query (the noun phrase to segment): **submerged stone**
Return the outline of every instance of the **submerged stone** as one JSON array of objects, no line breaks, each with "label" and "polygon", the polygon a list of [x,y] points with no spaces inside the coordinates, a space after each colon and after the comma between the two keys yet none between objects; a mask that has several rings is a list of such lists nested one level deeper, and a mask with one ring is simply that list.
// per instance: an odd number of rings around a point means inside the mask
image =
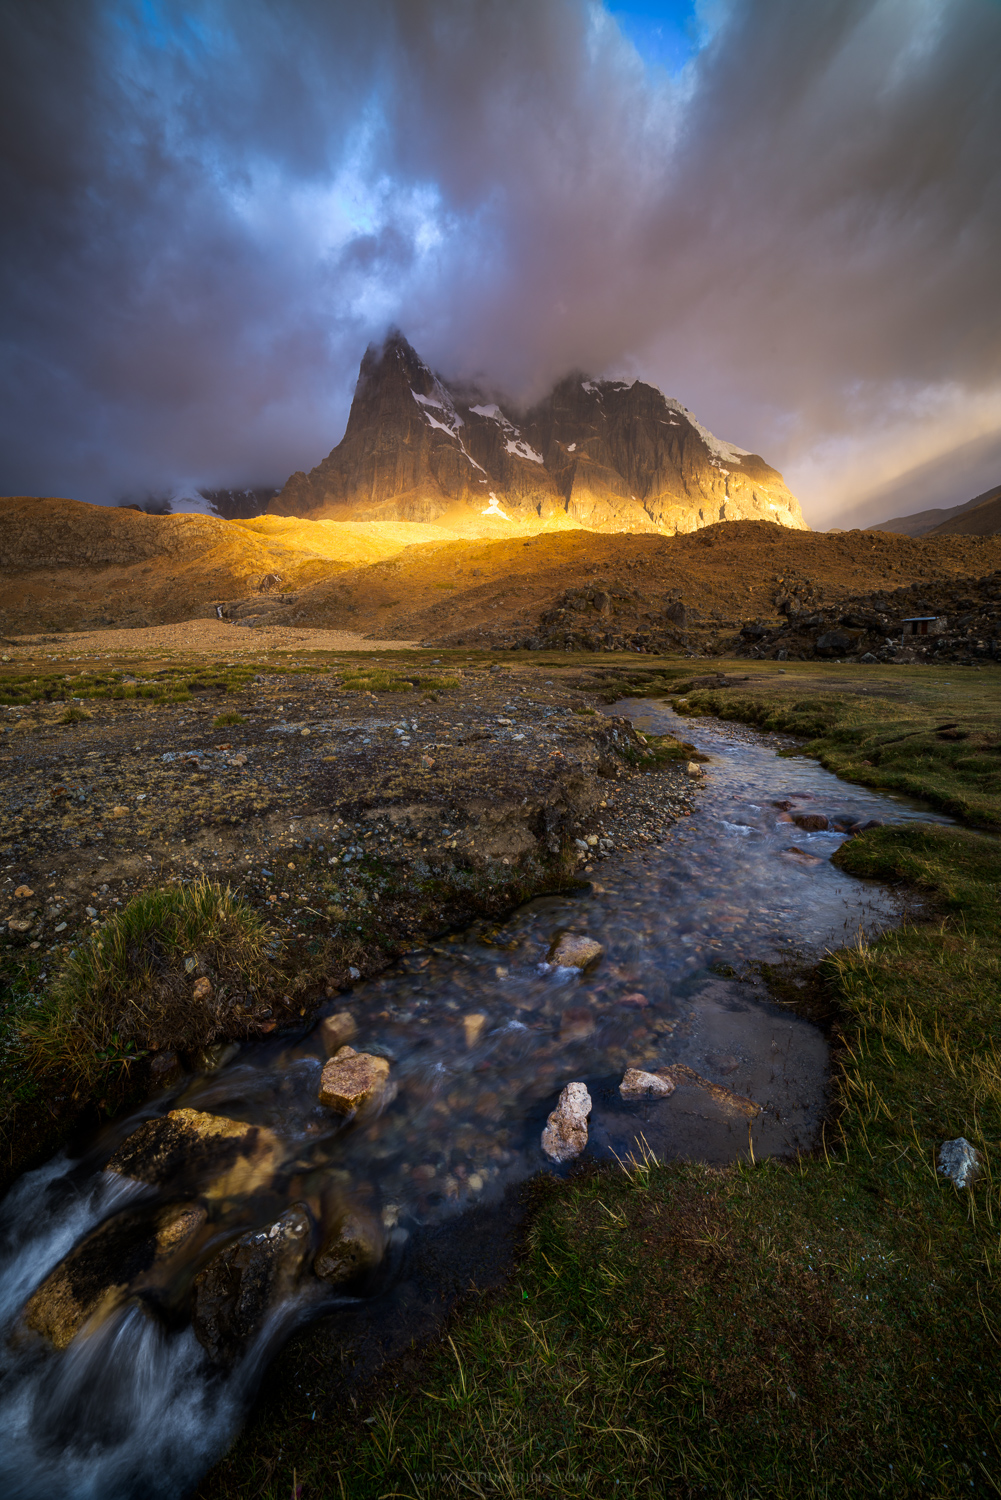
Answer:
[{"label": "submerged stone", "polygon": [[602,955],[604,950],[601,944],[588,937],[570,933],[565,933],[550,948],[549,961],[564,967],[584,968]]},{"label": "submerged stone", "polygon": [[320,1024],[319,1034],[328,1057],[332,1056],[357,1034],[357,1024],[352,1014],[346,1010],[325,1018]]},{"label": "submerged stone", "polygon": [[378,1264],[384,1252],[385,1238],[383,1226],[376,1220],[359,1212],[348,1213],[325,1241],[313,1264],[315,1273],[322,1279],[335,1284],[349,1281]]},{"label": "submerged stone", "polygon": [[761,1113],[761,1106],[754,1101],[733,1091],[725,1086],[710,1081],[685,1064],[674,1064],[656,1070],[656,1077],[670,1082],[673,1088],[680,1084],[687,1084],[697,1087],[707,1093],[714,1103],[726,1112],[741,1115],[751,1121]]}]

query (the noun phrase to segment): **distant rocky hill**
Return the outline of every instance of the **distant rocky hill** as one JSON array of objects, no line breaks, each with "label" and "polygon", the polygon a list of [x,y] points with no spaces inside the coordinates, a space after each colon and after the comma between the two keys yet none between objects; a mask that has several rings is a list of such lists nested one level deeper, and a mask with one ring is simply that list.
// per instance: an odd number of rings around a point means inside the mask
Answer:
[{"label": "distant rocky hill", "polygon": [[913,537],[950,534],[993,535],[1001,532],[1001,484],[956,507],[926,510],[908,516],[892,518],[869,527],[870,531],[888,531]]},{"label": "distant rocky hill", "polygon": [[432,521],[490,516],[554,528],[573,526],[604,532],[688,533],[723,520],[766,520],[807,530],[799,505],[779,473],[755,455],[717,439],[682,406],[645,382],[596,380],[574,375],[561,380],[546,398],[524,414],[505,409],[476,390],[448,389],[398,332],[380,347],[370,346],[364,356],[344,438],[314,470],[294,473],[268,508],[273,514],[355,521]]}]

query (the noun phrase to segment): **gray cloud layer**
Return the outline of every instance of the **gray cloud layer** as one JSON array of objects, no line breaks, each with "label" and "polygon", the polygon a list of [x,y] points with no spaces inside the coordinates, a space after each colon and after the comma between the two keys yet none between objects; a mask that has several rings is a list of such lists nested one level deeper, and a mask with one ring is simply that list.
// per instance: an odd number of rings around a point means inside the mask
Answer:
[{"label": "gray cloud layer", "polygon": [[363,344],[393,321],[446,373],[481,377],[518,399],[534,395],[569,367],[643,374],[685,401],[709,426],[783,467],[815,524],[938,465],[960,501],[984,486],[967,461],[1001,430],[1001,84],[1001,6],[994,0],[737,0],[720,5],[714,38],[677,81],[647,68],[602,9],[579,0],[365,0],[0,0],[0,70],[2,346],[0,489],[103,500],[188,479],[217,484],[275,481],[318,460],[339,436]]}]

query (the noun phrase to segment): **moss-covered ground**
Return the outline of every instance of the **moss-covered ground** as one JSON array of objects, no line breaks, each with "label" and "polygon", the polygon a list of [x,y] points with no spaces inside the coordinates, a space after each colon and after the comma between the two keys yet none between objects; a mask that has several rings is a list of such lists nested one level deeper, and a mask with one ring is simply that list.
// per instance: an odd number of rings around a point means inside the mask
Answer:
[{"label": "moss-covered ground", "polygon": [[[775,975],[776,993],[826,1021],[837,1046],[836,1105],[817,1154],[794,1163],[746,1163],[722,1170],[649,1161],[613,1171],[581,1171],[537,1199],[520,1261],[502,1291],[468,1298],[439,1339],[386,1367],[375,1382],[352,1390],[343,1377],[352,1360],[331,1320],[294,1341],[276,1364],[245,1433],[199,1490],[201,1497],[578,1496],[973,1496],[1000,1492],[998,1362],[1001,1357],[1001,962],[1001,748],[1001,672],[995,669],[776,667],[741,663],[732,688],[688,687],[677,672],[683,712],[711,712],[806,735],[809,752],[846,777],[917,796],[954,813],[967,826],[875,828],[845,845],[836,857],[847,871],[922,888],[934,918],[828,957],[798,990]],[[985,1167],[975,1187],[959,1192],[935,1170],[941,1141],[963,1135],[980,1150]]]}]

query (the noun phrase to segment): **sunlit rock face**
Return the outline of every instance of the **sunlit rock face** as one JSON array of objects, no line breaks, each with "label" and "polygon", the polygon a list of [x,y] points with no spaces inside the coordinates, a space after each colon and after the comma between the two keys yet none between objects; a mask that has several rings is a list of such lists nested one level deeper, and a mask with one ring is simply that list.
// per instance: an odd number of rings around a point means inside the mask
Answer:
[{"label": "sunlit rock face", "polygon": [[274,514],[356,521],[426,521],[487,515],[540,527],[578,526],[605,532],[688,532],[721,520],[760,519],[808,530],[780,474],[757,456],[716,439],[683,406],[641,381],[600,381],[569,375],[539,404],[521,415],[472,390],[448,389],[399,333],[393,333],[381,347],[370,346],[364,357],[344,439],[314,470],[293,474],[268,509]]}]

